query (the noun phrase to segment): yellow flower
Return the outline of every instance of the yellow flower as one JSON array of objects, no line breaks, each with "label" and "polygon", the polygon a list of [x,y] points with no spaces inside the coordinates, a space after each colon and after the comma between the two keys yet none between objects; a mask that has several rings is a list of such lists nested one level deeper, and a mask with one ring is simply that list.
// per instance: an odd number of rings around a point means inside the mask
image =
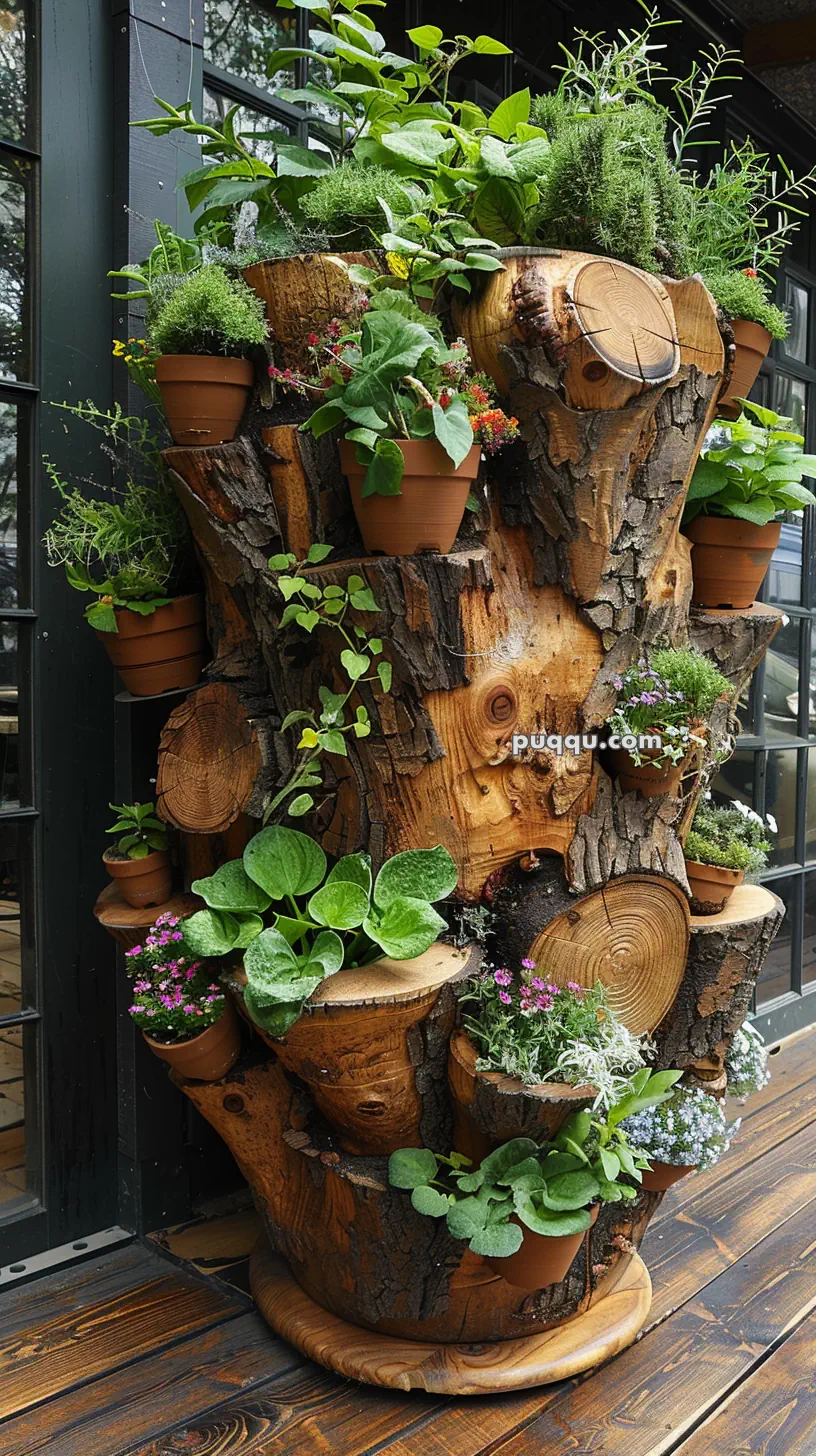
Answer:
[{"label": "yellow flower", "polygon": [[126,347],[124,341],[114,340],[113,341],[114,346],[112,351],[114,357],[124,357]]},{"label": "yellow flower", "polygon": [[407,279],[409,275],[409,267],[404,257],[393,252],[386,252],[386,261],[389,273],[400,278]]}]

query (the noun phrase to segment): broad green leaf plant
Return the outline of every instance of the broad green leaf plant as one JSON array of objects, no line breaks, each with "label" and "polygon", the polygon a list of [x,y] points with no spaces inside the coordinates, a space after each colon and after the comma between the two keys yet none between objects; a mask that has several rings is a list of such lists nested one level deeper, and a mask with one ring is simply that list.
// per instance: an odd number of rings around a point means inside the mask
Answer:
[{"label": "broad green leaf plant", "polygon": [[247,980],[245,999],[248,1011],[259,1026],[273,1036],[283,1035],[298,1019],[306,1001],[326,977],[345,968],[369,964],[385,956],[401,961],[421,955],[434,943],[447,924],[432,906],[452,893],[457,883],[457,869],[445,848],[406,851],[388,859],[373,879],[369,855],[360,853],[344,856],[330,870],[323,850],[309,835],[279,826],[266,826],[249,842],[241,858],[222,865],[212,876],[192,882],[192,890],[203,898],[207,907],[184,922],[185,942],[196,957],[218,958],[242,951]]},{"label": "broad green leaf plant", "polygon": [[167,849],[167,836],[165,824],[157,818],[154,803],[149,802],[127,805],[108,804],[118,817],[107,832],[119,836],[115,845],[116,851],[123,857],[133,860],[146,859],[153,851],[163,851]]},{"label": "broad green leaf plant", "polygon": [[628,1140],[621,1126],[623,1119],[668,1100],[681,1071],[652,1072],[644,1067],[631,1079],[629,1091],[601,1118],[585,1109],[570,1117],[553,1140],[540,1146],[528,1138],[516,1138],[496,1149],[474,1170],[469,1159],[454,1151],[448,1158],[423,1148],[402,1148],[390,1156],[388,1171],[390,1185],[410,1191],[412,1205],[420,1214],[444,1219],[453,1238],[467,1239],[470,1250],[485,1257],[508,1257],[522,1245],[524,1228],[549,1237],[581,1233],[591,1226],[590,1207],[595,1203],[634,1201],[648,1161]]},{"label": "broad green leaf plant", "polygon": [[816,456],[803,453],[804,438],[792,429],[792,420],[749,400],[738,400],[743,409],[736,421],[718,419],[710,431],[690,483],[682,525],[687,525],[700,514],[737,518],[763,527],[786,511],[800,512],[807,506],[816,504],[816,496],[802,484],[802,477],[816,475]]},{"label": "broad green leaf plant", "polygon": [[376,683],[384,694],[391,691],[393,667],[383,654],[383,640],[359,624],[347,621],[349,610],[375,615],[381,609],[364,578],[352,572],[344,584],[318,585],[303,574],[305,568],[322,563],[332,551],[330,546],[315,543],[301,563],[292,552],[271,557],[268,566],[278,574],[276,584],[287,603],[277,624],[279,631],[293,624],[310,635],[319,627],[326,627],[339,634],[342,644],[338,659],[349,685],[344,692],[336,692],[326,685],[319,687],[320,712],[304,709],[291,711],[281,724],[281,733],[298,724],[304,725],[297,746],[300,756],[289,779],[266,806],[264,818],[268,823],[288,800],[287,811],[291,817],[302,817],[314,807],[314,799],[309,790],[324,784],[320,762],[323,752],[348,757],[346,738],[349,734],[358,739],[370,736],[371,726],[368,711],[362,703],[355,708],[353,720],[345,718],[350,699],[362,683]]}]

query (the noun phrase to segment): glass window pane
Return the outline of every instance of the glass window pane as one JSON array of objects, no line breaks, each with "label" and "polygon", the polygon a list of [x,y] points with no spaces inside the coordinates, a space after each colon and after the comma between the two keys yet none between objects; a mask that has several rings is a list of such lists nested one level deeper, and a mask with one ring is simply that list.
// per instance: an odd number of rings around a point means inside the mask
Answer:
[{"label": "glass window pane", "polygon": [[766,655],[764,684],[766,737],[769,742],[798,735],[799,643],[802,628],[801,619],[789,619],[784,622]]},{"label": "glass window pane", "polygon": [[[266,91],[269,85],[266,71],[266,58],[274,49],[296,46],[297,11],[283,12],[275,9],[275,0],[212,0],[205,0],[204,56],[206,61],[222,70],[248,80]],[[295,85],[294,68],[275,73],[274,84],[276,89]]]},{"label": "glass window pane", "polygon": [[785,374],[780,371],[776,376],[775,399],[774,407],[778,413],[792,418],[795,429],[802,435],[806,435],[807,397],[807,386],[804,381]]},{"label": "glass window pane", "polygon": [[806,839],[805,856],[806,860],[816,860],[816,750],[809,750],[808,755],[808,785],[806,815]]},{"label": "glass window pane", "polygon": [[[235,131],[254,156],[270,164],[274,162],[275,152],[274,139],[291,136],[291,132],[281,123],[271,117],[241,106],[234,116]],[[203,115],[204,121],[213,126],[220,127],[226,114],[234,103],[228,98],[205,87],[204,94]]]},{"label": "glass window pane", "polygon": [[779,544],[771,560],[766,583],[767,600],[772,603],[782,605],[800,605],[802,601],[802,584],[803,518],[789,513],[782,521]]},{"label": "glass window pane", "polygon": [[18,380],[27,378],[29,363],[27,308],[26,223],[27,163],[5,160],[0,163],[0,377]]},{"label": "glass window pane", "polygon": [[775,750],[767,753],[765,792],[765,813],[773,818],[777,825],[774,841],[774,846],[769,856],[769,865],[776,866],[791,864],[796,861],[795,840],[796,789],[797,750]]},{"label": "glass window pane", "polygon": [[19,576],[26,544],[27,500],[18,494],[18,483],[28,481],[29,451],[29,413],[27,407],[20,407],[0,398],[0,608],[12,608],[28,605]]},{"label": "glass window pane", "polygon": [[[8,1083],[10,1095],[7,1100],[3,1096],[3,1085],[0,1081],[0,1217],[12,1211],[11,1206],[26,1192],[26,1161],[24,1111],[21,1099],[17,1106],[11,1095],[12,1090],[16,1096],[18,1088],[22,1100],[22,1063],[20,1063],[20,1073],[17,1079]],[[16,1028],[0,1035],[0,1079],[9,1065],[8,1059],[17,1053],[14,1037],[21,1038],[21,1028]],[[4,1117],[8,1118],[8,1124],[4,1125]]]},{"label": "glass window pane", "polygon": [[785,307],[788,313],[790,324],[790,331],[784,344],[785,352],[791,357],[806,363],[808,358],[809,289],[791,278],[787,278],[785,284]]},{"label": "glass window pane", "polygon": [[27,97],[25,0],[4,0],[0,12],[0,138],[23,141],[26,133],[26,103]]},{"label": "glass window pane", "polygon": [[768,886],[785,904],[786,914],[761,969],[758,979],[756,997],[758,1007],[790,991],[792,986],[791,976],[792,922],[795,893],[793,879],[773,880]]},{"label": "glass window pane", "polygon": [[816,982],[816,872],[806,875],[804,882],[804,916],[802,986]]},{"label": "glass window pane", "polygon": [[17,826],[0,823],[0,1016],[13,1014],[23,1009],[24,999],[22,984],[23,968],[23,940],[21,922],[21,870],[17,842]]},{"label": "glass window pane", "polygon": [[26,710],[20,683],[20,633],[26,634],[31,630],[16,623],[0,620],[0,811],[29,805],[31,801],[31,789],[26,750],[25,716]]},{"label": "glass window pane", "polygon": [[717,803],[724,804],[738,800],[753,809],[754,751],[749,749],[738,749],[722,767],[711,785]]}]

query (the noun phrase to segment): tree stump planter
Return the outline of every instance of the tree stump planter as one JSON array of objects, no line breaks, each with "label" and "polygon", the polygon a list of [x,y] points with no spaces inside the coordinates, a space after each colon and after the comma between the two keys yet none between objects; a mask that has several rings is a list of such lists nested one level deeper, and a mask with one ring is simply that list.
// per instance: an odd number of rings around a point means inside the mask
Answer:
[{"label": "tree stump planter", "polygon": [[[351,609],[344,625],[380,637],[393,674],[391,690],[360,681],[350,704],[366,706],[372,732],[326,763],[325,785],[302,825],[333,856],[365,848],[377,866],[397,850],[444,844],[460,871],[451,909],[457,936],[477,905],[488,907],[504,964],[531,956],[556,984],[601,982],[628,1028],[654,1036],[658,1064],[717,1079],[782,913],[776,896],[741,885],[721,915],[691,918],[682,842],[717,744],[730,733],[740,691],[780,623],[778,609],[691,612],[690,544],[678,532],[686,491],[722,383],[726,354],[715,305],[699,279],[664,280],[588,254],[514,250],[503,272],[480,276],[466,304],[453,301],[454,324],[468,336],[476,365],[492,373],[521,424],[522,442],[495,458],[449,555],[367,557],[332,440],[308,441],[295,426],[299,403],[250,409],[248,432],[231,445],[167,451],[174,485],[190,520],[205,574],[213,655],[206,685],[175,713],[161,741],[159,811],[189,834],[224,834],[262,809],[289,774],[297,750],[281,722],[342,684],[332,632],[280,626],[285,603],[267,558],[325,541],[337,549],[303,575],[321,590],[360,575],[381,608],[376,615]],[[518,1132],[536,1136],[589,1097],[586,1089],[517,1089],[500,1077],[477,1075],[455,1021],[455,982],[479,956],[437,945],[425,981],[396,987],[411,968],[341,973],[325,983],[299,1023],[214,1084],[175,1080],[231,1148],[263,1216],[268,1240],[253,1256],[253,1291],[272,1326],[305,1353],[361,1381],[461,1394],[521,1388],[587,1370],[634,1339],[648,1312],[648,1279],[635,1251],[663,1194],[642,1189],[633,1205],[604,1204],[563,1279],[532,1294],[515,1289],[387,1182],[387,1152],[421,1144],[443,1153],[468,1136],[475,1156]],[[646,796],[612,780],[591,747],[558,750],[563,736],[602,730],[615,703],[614,679],[652,645],[664,640],[709,651],[733,689],[716,707],[710,739],[673,793]],[[338,313],[335,270],[328,301],[304,283],[291,301],[276,284],[267,299],[283,362],[294,365],[323,307]]]},{"label": "tree stump planter", "polygon": [[356,289],[349,279],[344,265],[360,264],[382,272],[381,255],[370,251],[335,254],[299,254],[291,257],[261,261],[242,270],[242,277],[266,304],[276,362],[279,368],[290,368],[296,373],[312,373],[312,360],[306,336],[313,331],[322,336],[333,318],[348,315]]}]

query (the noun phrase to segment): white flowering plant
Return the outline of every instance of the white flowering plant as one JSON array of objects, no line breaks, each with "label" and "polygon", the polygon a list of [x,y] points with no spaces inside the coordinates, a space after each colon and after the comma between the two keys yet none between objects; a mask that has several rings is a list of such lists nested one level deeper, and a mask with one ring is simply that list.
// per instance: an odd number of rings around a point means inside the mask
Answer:
[{"label": "white flowering plant", "polygon": [[747,1020],[735,1034],[725,1062],[725,1068],[728,1079],[728,1092],[741,1103],[769,1083],[771,1076],[768,1065],[768,1054],[761,1033]]},{"label": "white flowering plant", "polygon": [[621,1125],[632,1148],[636,1149],[653,1163],[662,1163],[679,1167],[694,1167],[704,1171],[714,1166],[728,1149],[741,1124],[739,1119],[729,1125],[723,1106],[714,1098],[701,1089],[682,1086],[676,1089],[668,1100],[659,1105],[645,1108],[624,1119]]},{"label": "white flowering plant", "polygon": [[609,1005],[601,982],[586,990],[573,981],[560,988],[539,972],[534,960],[524,958],[518,976],[505,967],[485,971],[465,984],[462,1001],[473,1008],[463,1016],[463,1026],[480,1053],[476,1063],[477,1070],[502,1072],[530,1086],[553,1081],[573,1086],[588,1085],[596,1089],[595,1106],[609,1106],[628,1092],[631,1076],[645,1065],[646,1052],[651,1049],[647,1038],[632,1036]]}]

